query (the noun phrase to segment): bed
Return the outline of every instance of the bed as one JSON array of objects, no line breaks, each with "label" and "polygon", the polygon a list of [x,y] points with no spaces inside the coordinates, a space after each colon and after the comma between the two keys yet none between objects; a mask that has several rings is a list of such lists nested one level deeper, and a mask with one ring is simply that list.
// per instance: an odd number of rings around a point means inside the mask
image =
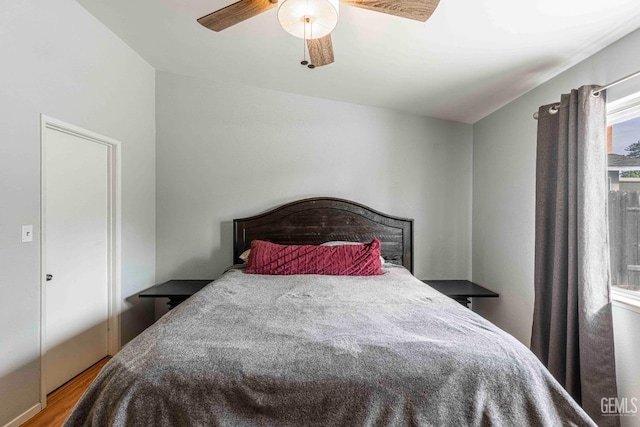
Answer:
[{"label": "bed", "polygon": [[[66,426],[273,426],[522,426],[595,425],[527,348],[494,325],[413,277],[413,221],[380,213],[358,203],[334,198],[315,198],[293,202],[260,215],[234,220],[233,268],[166,315],[124,347],[103,369],[66,420]],[[247,274],[240,257],[257,240],[289,245],[318,245],[328,241],[367,242],[380,239],[384,274],[371,276],[281,275]]]}]

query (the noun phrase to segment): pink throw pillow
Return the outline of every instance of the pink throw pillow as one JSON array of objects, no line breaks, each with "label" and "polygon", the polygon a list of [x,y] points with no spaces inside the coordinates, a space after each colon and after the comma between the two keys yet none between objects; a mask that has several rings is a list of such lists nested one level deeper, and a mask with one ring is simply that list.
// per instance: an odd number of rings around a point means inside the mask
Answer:
[{"label": "pink throw pillow", "polygon": [[330,246],[300,245],[283,245],[257,240],[252,241],[250,254],[245,272],[249,274],[282,275],[307,274],[365,276],[383,274],[380,258],[380,248],[381,244],[378,239],[374,239],[371,243],[365,244]]}]

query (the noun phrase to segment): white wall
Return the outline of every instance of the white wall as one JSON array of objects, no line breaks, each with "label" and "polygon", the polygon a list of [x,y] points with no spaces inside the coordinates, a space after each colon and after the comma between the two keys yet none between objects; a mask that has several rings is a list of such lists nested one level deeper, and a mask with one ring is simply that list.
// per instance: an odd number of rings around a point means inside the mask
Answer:
[{"label": "white wall", "polygon": [[157,97],[157,281],[175,278],[215,278],[232,263],[232,219],[255,214],[296,199],[317,196],[334,196],[354,200],[386,213],[415,218],[415,275],[425,278],[468,278],[470,274],[471,126],[356,105],[236,85],[223,84],[160,72],[156,75]]},{"label": "white wall", "polygon": [[[152,304],[141,304],[130,296],[154,283],[155,263],[155,76],[154,69],[73,0],[33,0],[29,1],[3,1],[0,6],[0,123],[0,287],[2,294],[2,308],[0,312],[0,425],[4,425],[39,402],[40,304],[39,228],[40,216],[40,113],[44,114],[122,141],[122,279],[123,311],[122,337],[125,342],[147,326],[152,319]],[[34,224],[34,243],[20,243],[21,224]]]},{"label": "white wall", "polygon": [[[537,122],[531,117],[539,106],[559,101],[560,95],[585,84],[606,84],[640,69],[640,31],[636,31],[485,118],[474,124],[473,161],[473,280],[501,294],[499,299],[475,302],[475,310],[529,346],[534,297],[533,281],[534,259],[535,174]],[[633,335],[635,359],[618,359],[618,377],[640,378],[640,366],[635,361],[640,353],[640,336]],[[637,334],[631,322],[640,323],[638,312],[626,316],[616,315],[614,319],[617,352],[620,334]],[[610,101],[640,90],[640,78],[607,91]],[[620,396],[640,396],[636,383],[636,388],[620,388]],[[627,417],[622,423],[636,422],[640,424],[640,414],[637,418]]]}]

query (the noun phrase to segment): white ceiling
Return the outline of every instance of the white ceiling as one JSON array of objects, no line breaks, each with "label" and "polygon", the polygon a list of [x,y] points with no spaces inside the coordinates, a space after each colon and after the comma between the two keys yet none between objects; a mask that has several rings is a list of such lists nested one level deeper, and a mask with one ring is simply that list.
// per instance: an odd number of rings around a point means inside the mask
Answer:
[{"label": "white ceiling", "polygon": [[640,0],[442,0],[432,17],[424,23],[342,5],[338,25],[332,34],[336,63],[311,70],[301,65],[303,41],[288,34],[278,25],[275,8],[218,33],[209,30],[196,23],[197,18],[230,4],[235,0],[77,0],[157,69],[186,75],[238,82],[257,87],[409,112],[421,115],[469,123],[476,121],[618,39],[640,26]]}]

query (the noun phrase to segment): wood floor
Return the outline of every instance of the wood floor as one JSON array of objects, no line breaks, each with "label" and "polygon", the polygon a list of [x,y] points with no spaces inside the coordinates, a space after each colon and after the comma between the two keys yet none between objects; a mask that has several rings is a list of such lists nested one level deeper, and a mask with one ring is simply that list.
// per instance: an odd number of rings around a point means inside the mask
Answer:
[{"label": "wood floor", "polygon": [[102,367],[106,364],[110,357],[106,357],[94,365],[54,391],[47,396],[47,407],[31,419],[22,425],[24,427],[54,427],[61,426],[71,410],[87,388],[98,374]]}]

